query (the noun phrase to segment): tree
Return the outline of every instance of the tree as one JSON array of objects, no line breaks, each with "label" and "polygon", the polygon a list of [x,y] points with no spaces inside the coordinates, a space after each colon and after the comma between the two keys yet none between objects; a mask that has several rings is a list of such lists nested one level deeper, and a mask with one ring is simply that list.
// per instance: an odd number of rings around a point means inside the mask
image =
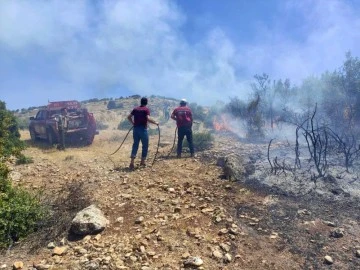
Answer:
[{"label": "tree", "polygon": [[12,155],[19,157],[22,151],[25,147],[24,142],[20,140],[20,135],[16,118],[11,112],[7,110],[5,102],[0,101],[0,162],[4,162]]},{"label": "tree", "polygon": [[114,100],[110,100],[108,103],[107,108],[108,110],[115,109],[116,109],[117,105],[116,107],[116,102]]}]

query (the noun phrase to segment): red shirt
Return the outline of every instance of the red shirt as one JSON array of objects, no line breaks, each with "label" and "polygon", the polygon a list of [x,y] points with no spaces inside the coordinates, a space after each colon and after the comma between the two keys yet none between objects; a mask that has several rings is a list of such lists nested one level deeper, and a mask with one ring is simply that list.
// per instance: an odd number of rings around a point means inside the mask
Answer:
[{"label": "red shirt", "polygon": [[181,106],[176,108],[175,108],[172,114],[176,116],[176,119],[177,127],[182,127],[186,126],[191,127],[192,123],[192,112],[190,108],[185,106]]},{"label": "red shirt", "polygon": [[135,108],[134,108],[131,113],[134,117],[134,126],[142,126],[147,127],[147,123],[148,121],[147,116],[150,115],[150,110],[145,106],[140,106]]}]

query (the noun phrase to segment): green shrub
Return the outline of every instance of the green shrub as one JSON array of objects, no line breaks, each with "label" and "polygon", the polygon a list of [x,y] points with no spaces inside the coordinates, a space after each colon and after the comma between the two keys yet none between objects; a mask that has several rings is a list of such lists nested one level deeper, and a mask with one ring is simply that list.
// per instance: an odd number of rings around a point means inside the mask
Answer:
[{"label": "green shrub", "polygon": [[18,165],[24,164],[28,164],[33,163],[33,158],[31,157],[26,156],[22,154],[19,154],[21,155],[17,158],[16,163]]},{"label": "green shrub", "polygon": [[6,193],[0,193],[0,248],[6,247],[13,242],[23,238],[33,232],[38,228],[38,224],[45,218],[46,214],[45,208],[41,204],[38,194],[32,194],[25,190],[19,187],[11,187],[11,184]]},{"label": "green shrub", "polygon": [[[209,132],[199,132],[197,133],[193,133],[193,143],[195,151],[203,151],[208,149],[211,148],[212,144],[214,140],[213,135]],[[188,143],[185,136],[183,147],[188,147]]]},{"label": "green shrub", "polygon": [[109,125],[105,124],[104,123],[97,120],[96,121],[96,128],[99,130],[103,130],[108,129]]},{"label": "green shrub", "polygon": [[107,109],[109,110],[117,108],[116,107],[116,102],[114,100],[110,100],[107,105]]},{"label": "green shrub", "polygon": [[0,156],[3,160],[11,156],[11,155],[18,156],[25,147],[25,143],[20,140],[20,134],[18,129],[18,125],[15,116],[11,112],[6,109],[5,102],[0,101]]},{"label": "green shrub", "polygon": [[28,129],[29,125],[29,122],[27,118],[19,117],[16,118],[18,128],[22,130],[24,130]]},{"label": "green shrub", "polygon": [[13,242],[23,238],[37,229],[39,223],[46,216],[46,212],[40,203],[39,194],[31,193],[20,187],[13,187],[9,178],[9,170],[5,162],[12,156],[17,157],[20,162],[26,162],[32,160],[20,153],[25,148],[25,144],[20,139],[16,118],[7,110],[4,102],[0,101],[0,248],[6,248]]},{"label": "green shrub", "polygon": [[129,119],[125,119],[121,121],[118,125],[118,129],[121,130],[127,130],[131,128],[132,126],[132,124],[127,120]]}]

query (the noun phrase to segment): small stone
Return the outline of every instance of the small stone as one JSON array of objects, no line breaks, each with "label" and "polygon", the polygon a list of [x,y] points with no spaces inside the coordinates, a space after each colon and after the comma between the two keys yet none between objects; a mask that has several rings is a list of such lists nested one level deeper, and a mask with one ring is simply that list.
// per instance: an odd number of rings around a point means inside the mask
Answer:
[{"label": "small stone", "polygon": [[198,267],[202,265],[203,264],[203,260],[201,258],[197,257],[189,257],[188,259],[184,261],[184,265],[187,266],[193,266]]},{"label": "small stone", "polygon": [[68,247],[66,246],[58,247],[58,246],[54,248],[52,254],[55,255],[61,256],[65,254],[68,249]]},{"label": "small stone", "polygon": [[141,245],[140,248],[139,248],[141,253],[145,253],[146,251],[145,246]]},{"label": "small stone", "polygon": [[67,242],[66,238],[62,238],[60,241],[60,246],[64,246],[68,243]]},{"label": "small stone", "polygon": [[333,264],[333,260],[331,256],[327,255],[324,257],[324,261],[325,263],[331,265],[329,264]]},{"label": "small stone", "polygon": [[78,251],[79,254],[84,255],[88,253],[88,251],[84,248],[80,248]]},{"label": "small stone", "polygon": [[228,229],[224,228],[220,230],[218,234],[221,235],[227,234],[228,233]]},{"label": "small stone", "polygon": [[22,261],[16,261],[15,263],[14,261],[13,268],[14,270],[23,269],[24,265]]},{"label": "small stone", "polygon": [[56,247],[55,243],[54,242],[50,242],[47,246],[48,249],[52,249]]},{"label": "small stone", "polygon": [[91,235],[89,235],[85,236],[82,240],[83,242],[87,242],[91,240]]},{"label": "small stone", "polygon": [[138,260],[136,256],[130,256],[130,260],[133,262],[136,262]]},{"label": "small stone", "polygon": [[6,264],[2,264],[1,266],[0,264],[0,269],[6,269],[7,267],[7,265]]},{"label": "small stone", "polygon": [[184,252],[186,253],[183,253],[181,257],[183,258],[181,259],[185,259],[189,257],[190,257],[190,253],[188,252]]},{"label": "small stone", "polygon": [[217,249],[215,249],[212,253],[213,257],[217,258],[215,259],[219,259],[223,258],[223,255],[221,251]]},{"label": "small stone", "polygon": [[229,252],[230,250],[230,246],[224,243],[221,243],[220,246],[225,252]]},{"label": "small stone", "polygon": [[342,228],[337,228],[335,229],[330,232],[330,236],[336,238],[340,238],[344,236],[344,229]]},{"label": "small stone", "polygon": [[230,234],[234,235],[238,235],[239,233],[237,228],[230,228],[229,231]]},{"label": "small stone", "polygon": [[124,221],[124,217],[118,217],[116,220],[116,222],[121,223],[125,222]]},{"label": "small stone", "polygon": [[101,238],[101,234],[98,234],[93,238],[97,241],[99,241]]},{"label": "small stone", "polygon": [[231,262],[232,261],[232,257],[231,254],[227,253],[224,255],[224,262],[227,263]]},{"label": "small stone", "polygon": [[360,250],[356,250],[356,254],[355,252],[356,256],[356,257],[360,258]]},{"label": "small stone", "polygon": [[36,270],[46,270],[51,268],[51,265],[47,264],[38,264],[33,266],[35,267],[33,268],[36,268]]},{"label": "small stone", "polygon": [[336,224],[334,222],[328,221],[324,221],[325,224],[331,227],[336,227]]},{"label": "small stone", "polygon": [[175,193],[175,189],[173,188],[168,188],[168,192],[173,193]]},{"label": "small stone", "polygon": [[141,216],[139,217],[135,220],[135,224],[141,224],[144,220],[144,218],[145,217]]}]

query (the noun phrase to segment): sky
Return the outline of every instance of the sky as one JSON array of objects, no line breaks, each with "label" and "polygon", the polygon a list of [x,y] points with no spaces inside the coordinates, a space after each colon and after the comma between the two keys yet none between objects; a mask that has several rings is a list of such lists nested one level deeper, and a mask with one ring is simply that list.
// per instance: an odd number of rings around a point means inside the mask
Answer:
[{"label": "sky", "polygon": [[345,53],[349,51],[357,58],[360,54],[360,1],[354,0],[193,0],[45,0],[1,0],[0,5],[0,100],[5,101],[8,109],[12,110],[44,105],[49,101],[68,100],[75,99],[80,101],[95,98],[125,97],[136,94],[143,96],[157,95],[188,100],[202,105],[211,104],[219,100],[227,102],[231,96],[246,100],[250,93],[250,84],[255,74],[268,73],[271,79],[289,79],[294,84],[300,84],[305,77],[319,75],[328,70],[332,71],[339,68],[345,59]]}]

